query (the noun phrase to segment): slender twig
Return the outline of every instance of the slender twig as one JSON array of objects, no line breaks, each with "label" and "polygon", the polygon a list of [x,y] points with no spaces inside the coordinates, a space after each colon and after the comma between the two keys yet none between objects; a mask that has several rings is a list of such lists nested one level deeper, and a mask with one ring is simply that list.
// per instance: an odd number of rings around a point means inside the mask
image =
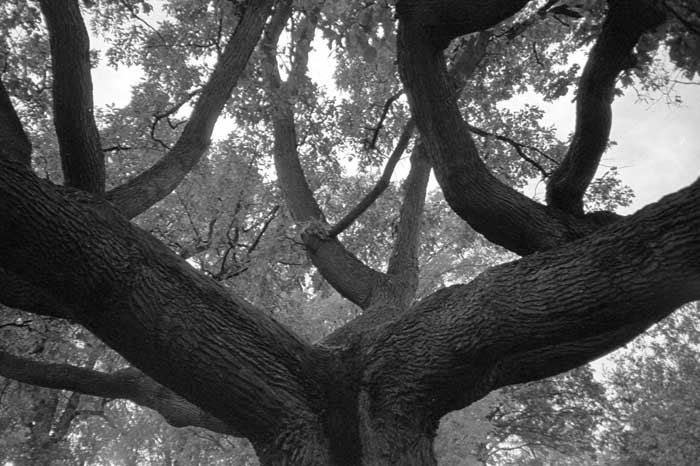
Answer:
[{"label": "slender twig", "polygon": [[154,119],[150,127],[150,135],[153,140],[167,150],[170,150],[171,146],[166,143],[155,135],[155,132],[158,124],[162,119],[166,119],[171,129],[175,129],[181,124],[173,124],[169,117],[176,113],[195,96],[200,93],[201,89],[197,89],[186,94],[186,98],[183,99],[169,108],[161,112],[157,112],[153,114]]},{"label": "slender twig", "polygon": [[168,41],[166,40],[160,32],[149,23],[145,20],[135,11],[134,7],[124,0],[121,0],[121,4],[127,9],[133,18],[137,20],[143,24],[149,29],[156,34],[161,41],[163,47],[169,47]]},{"label": "slender twig", "polygon": [[556,160],[549,156],[541,150],[533,146],[532,146],[518,142],[509,137],[488,132],[484,130],[469,124],[467,124],[469,131],[477,135],[485,137],[492,137],[498,140],[505,142],[513,147],[520,157],[535,167],[542,174],[543,178],[547,178],[551,174],[542,167],[543,166],[530,157],[526,155],[523,149],[528,149],[536,152],[550,161],[556,164],[559,164]]},{"label": "slender twig", "polygon": [[365,141],[365,150],[370,151],[376,149],[376,144],[381,130],[384,126],[385,121],[389,111],[394,102],[403,94],[403,90],[401,90],[396,93],[390,96],[386,101],[383,106],[379,121],[374,127],[370,128],[372,131],[372,136],[369,141]]},{"label": "slender twig", "polygon": [[401,156],[406,149],[413,133],[415,126],[413,119],[410,119],[404,127],[397,144],[388,161],[380,178],[370,192],[347,214],[342,219],[329,229],[328,234],[329,237],[335,237],[349,227],[388,187],[393,171]]}]

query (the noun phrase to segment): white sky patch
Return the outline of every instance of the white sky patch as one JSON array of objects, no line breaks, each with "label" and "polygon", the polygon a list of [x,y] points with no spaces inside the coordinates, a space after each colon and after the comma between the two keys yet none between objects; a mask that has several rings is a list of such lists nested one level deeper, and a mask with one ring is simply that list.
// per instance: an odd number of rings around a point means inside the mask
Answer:
[{"label": "white sky patch", "polygon": [[317,36],[312,43],[312,49],[309,55],[308,70],[309,77],[317,84],[331,94],[338,93],[334,78],[336,68],[336,64],[331,51],[323,40]]},{"label": "white sky patch", "polygon": [[[633,189],[635,196],[630,207],[620,209],[620,213],[629,214],[669,193],[673,192],[693,182],[700,174],[700,105],[700,83],[676,86],[675,90],[682,100],[680,105],[669,105],[662,99],[653,104],[640,102],[632,90],[614,100],[612,110],[612,125],[610,139],[617,143],[604,154],[598,172],[599,176],[613,166],[617,167],[623,182]],[[534,93],[526,93],[516,97],[507,103],[507,108],[519,108],[528,103],[537,105],[545,111],[542,123],[556,127],[558,137],[565,140],[573,130],[575,123],[575,104],[570,94],[552,103],[544,102]],[[544,197],[545,183],[533,182],[527,192],[540,199]]]},{"label": "white sky patch", "polygon": [[100,54],[98,66],[91,70],[93,85],[93,98],[95,107],[105,107],[109,105],[113,105],[117,107],[123,107],[127,105],[131,98],[131,94],[132,86],[143,78],[143,74],[140,68],[123,66],[116,68],[107,64],[107,60],[104,54],[108,47],[108,43],[97,36],[89,30],[90,49],[98,50]]}]

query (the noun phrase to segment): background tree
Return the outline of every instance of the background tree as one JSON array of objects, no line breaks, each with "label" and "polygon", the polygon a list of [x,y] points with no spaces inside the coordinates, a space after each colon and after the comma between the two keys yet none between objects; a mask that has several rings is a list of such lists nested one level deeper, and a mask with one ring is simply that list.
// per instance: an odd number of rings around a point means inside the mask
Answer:
[{"label": "background tree", "polygon": [[[37,315],[63,338],[85,328],[133,365],[100,350],[73,361],[77,353],[35,351],[40,357],[19,356],[16,346],[2,353],[1,374],[14,380],[69,391],[64,404],[48,391],[25,435],[44,446],[61,443],[60,422],[66,412],[72,426],[80,406],[98,411],[105,404],[85,396],[128,400],[156,410],[173,426],[194,426],[249,439],[263,464],[434,464],[433,439],[440,419],[501,387],[553,375],[578,366],[620,346],[681,305],[699,297],[698,182],[626,218],[601,209],[627,201],[629,192],[611,175],[593,180],[608,140],[616,82],[653,86],[650,64],[660,49],[692,80],[697,68],[698,13],[693,2],[488,2],[371,2],[263,1],[242,2],[168,2],[157,7],[169,19],[151,25],[149,2],[91,2],[83,8],[97,29],[110,32],[114,42],[105,55],[112,64],[139,65],[145,74],[126,109],[94,110],[88,37],[78,2],[19,2],[3,11],[5,72],[0,90],[0,303]],[[569,142],[557,141],[551,128],[542,128],[539,109],[505,110],[498,103],[529,87],[551,99],[565,94],[570,85],[577,88],[576,129]],[[133,463],[197,461],[176,438],[163,447],[162,425],[153,424],[148,437],[130,438],[118,423],[110,449]],[[337,50],[339,99],[325,93],[307,78],[310,46],[318,33]],[[472,250],[485,240],[525,257],[475,274],[490,263],[469,261]],[[440,232],[427,228],[447,215],[445,205],[425,198],[431,166],[448,205],[470,228],[449,219]],[[547,205],[528,199],[518,189],[537,174],[547,179]],[[410,152],[410,170],[400,187],[388,185],[392,170],[402,153]],[[229,137],[211,145],[212,130],[223,111],[235,128]],[[594,41],[580,75],[569,56]],[[355,204],[386,157],[378,183]],[[75,346],[80,350],[94,346],[86,333]],[[419,275],[420,265],[450,267]],[[344,172],[348,160],[356,164],[356,174]],[[341,304],[330,288],[353,305]],[[26,323],[9,315],[16,328]]]},{"label": "background tree", "polygon": [[616,420],[608,427],[617,433],[611,436],[611,447],[616,456],[614,464],[626,465],[639,464],[677,465],[692,464],[697,456],[698,435],[697,418],[699,404],[695,387],[698,380],[698,339],[700,335],[694,315],[697,310],[696,306],[688,306],[656,326],[646,336],[627,348],[616,357],[617,364],[610,377],[614,392],[614,399],[618,406]]}]

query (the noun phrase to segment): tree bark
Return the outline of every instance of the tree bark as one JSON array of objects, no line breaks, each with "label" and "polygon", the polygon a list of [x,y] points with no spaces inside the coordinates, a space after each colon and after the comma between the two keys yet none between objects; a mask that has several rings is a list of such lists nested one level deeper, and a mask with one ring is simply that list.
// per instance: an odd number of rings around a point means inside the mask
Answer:
[{"label": "tree bark", "polygon": [[[402,460],[396,437],[412,438],[417,448],[429,441],[439,418],[448,411],[461,408],[503,384],[530,380],[564,371],[611,350],[684,303],[700,297],[700,210],[700,181],[591,236],[563,247],[493,268],[469,284],[454,286],[434,293],[392,321],[369,326],[345,347],[309,347],[266,315],[198,275],[165,248],[114,212],[110,204],[49,185],[9,162],[3,162],[0,179],[0,261],[9,270],[56,295],[75,310],[76,319],[158,381],[209,412],[215,412],[254,443],[272,463],[298,458],[292,464],[342,463],[348,443],[379,464]],[[362,438],[376,434],[376,445]],[[372,312],[357,320],[372,319]]]},{"label": "tree bark", "polygon": [[93,90],[90,72],[89,40],[77,0],[68,0],[64,2],[56,2],[49,0],[42,0],[40,3],[49,31],[52,58],[54,123],[59,144],[63,172],[66,185],[101,195],[105,189],[105,168],[100,139],[94,117]]},{"label": "tree bark", "polygon": [[[305,367],[314,360],[313,350],[266,314],[230,294],[217,284],[199,275],[185,262],[174,255],[162,244],[121,217],[109,204],[71,190],[62,190],[6,162],[0,171],[2,182],[0,201],[3,221],[0,227],[0,262],[10,271],[48,291],[74,310],[77,320],[155,379],[207,410],[226,413],[223,419],[252,439],[271,431],[271,426],[309,411],[304,386],[316,383],[306,378]],[[200,373],[194,368],[211,366],[213,370]],[[221,334],[234,339],[222,346]],[[47,254],[35,254],[45,246]]]},{"label": "tree bark", "polygon": [[[490,172],[481,159],[457,104],[457,96],[449,78],[442,49],[445,45],[434,41],[434,17],[426,13],[422,16],[414,13],[420,7],[409,1],[399,2],[397,9],[399,16],[398,51],[399,69],[417,125],[430,155],[436,177],[451,208],[475,229],[491,241],[521,255],[547,250],[593,233],[604,224],[618,219],[614,215],[583,215],[580,200],[594,173],[607,140],[610,121],[604,116],[608,112],[615,77],[626,65],[619,60],[627,56],[642,33],[657,25],[664,17],[655,9],[633,7],[624,0],[618,0],[591,55],[582,81],[583,89],[578,109],[578,136],[574,141],[563,166],[554,177],[553,199],[561,196],[562,202],[554,201],[551,207],[541,205],[502,183]],[[488,8],[486,12],[476,14],[474,21],[488,28],[496,23],[481,23],[487,19],[500,21],[499,17]],[[602,83],[597,81],[597,73],[603,73]],[[490,7],[505,2],[489,2]],[[515,7],[518,2],[510,2],[508,7]],[[598,121],[598,111],[602,112],[602,120]],[[473,7],[476,2],[465,2]]]}]

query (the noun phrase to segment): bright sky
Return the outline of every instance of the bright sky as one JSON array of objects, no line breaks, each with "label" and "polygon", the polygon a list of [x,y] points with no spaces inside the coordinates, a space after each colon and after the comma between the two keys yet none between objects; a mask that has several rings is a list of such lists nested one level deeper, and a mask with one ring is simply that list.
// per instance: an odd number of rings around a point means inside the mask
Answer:
[{"label": "bright sky", "polygon": [[[677,85],[675,90],[682,100],[680,105],[669,105],[659,95],[659,100],[653,104],[640,102],[632,92],[616,99],[613,105],[613,123],[611,139],[617,142],[604,156],[600,172],[604,172],[609,166],[617,166],[624,183],[632,187],[636,196],[631,206],[620,213],[630,213],[663,196],[689,184],[700,176],[700,81],[689,85]],[[125,105],[130,100],[130,86],[141,78],[141,72],[135,68],[122,68],[115,70],[102,64],[92,71],[96,106],[111,104],[119,106]],[[538,103],[546,111],[545,122],[555,126],[563,139],[573,130],[575,111],[571,97],[567,96],[554,103]],[[309,74],[314,81],[331,88],[334,65],[324,44],[317,40],[309,64]],[[511,104],[516,107],[526,103],[537,103],[533,95],[517,96]],[[223,135],[226,130],[225,123],[217,125],[215,135]],[[91,36],[92,48],[100,48],[101,40]],[[534,193],[542,197],[545,187],[540,183]]]},{"label": "bright sky", "polygon": [[[620,213],[630,213],[658,199],[691,183],[700,176],[700,82],[689,85],[677,85],[676,90],[683,102],[678,105],[668,105],[663,98],[652,104],[640,102],[631,91],[613,102],[613,122],[610,139],[618,143],[605,153],[599,172],[603,172],[610,166],[618,166],[623,182],[632,187],[636,196],[632,205]],[[546,110],[545,121],[556,126],[561,137],[565,138],[573,129],[575,118],[574,104],[569,97],[550,104],[540,104]],[[537,193],[541,195],[544,188],[541,184]]]}]

